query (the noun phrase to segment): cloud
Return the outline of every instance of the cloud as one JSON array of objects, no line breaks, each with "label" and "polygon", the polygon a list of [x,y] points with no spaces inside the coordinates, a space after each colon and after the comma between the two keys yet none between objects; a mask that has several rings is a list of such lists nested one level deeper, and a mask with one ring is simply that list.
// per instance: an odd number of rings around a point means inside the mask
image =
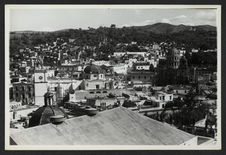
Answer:
[{"label": "cloud", "polygon": [[40,31],[54,31],[54,29],[50,27],[43,27],[43,29],[42,27]]},{"label": "cloud", "polygon": [[187,21],[187,16],[183,15],[179,15],[181,16],[178,16],[170,18],[165,18],[160,21],[164,23],[175,24],[180,24],[185,23],[186,19]]},{"label": "cloud", "polygon": [[198,25],[216,25],[216,10],[201,10],[197,12],[195,10],[193,15],[192,13],[189,14],[183,14],[172,17],[172,16],[168,18],[166,16],[163,18],[153,20],[147,19],[143,21],[131,23],[129,24],[125,24],[122,26],[140,26],[149,25],[160,22],[165,23],[167,23],[175,25],[180,25],[180,24],[193,26]]},{"label": "cloud", "polygon": [[187,16],[183,15],[179,15],[181,16],[178,16],[170,18],[165,18],[156,20],[152,20],[148,19],[140,22],[136,22],[128,24],[123,24],[122,27],[125,26],[125,27],[134,26],[140,26],[149,25],[160,22],[162,23],[177,24],[187,23],[182,21],[185,20],[186,20]]},{"label": "cloud", "polygon": [[140,26],[149,25],[157,22],[155,20],[151,20],[147,19],[147,20],[139,22],[135,22],[128,24],[123,24],[122,27],[125,26],[125,27],[134,26]]},{"label": "cloud", "polygon": [[120,26],[123,27],[128,27],[133,25],[128,24],[124,24]]},{"label": "cloud", "polygon": [[195,25],[214,25],[215,27],[216,23],[216,10],[201,10],[203,11],[198,11],[197,13],[192,16],[191,15],[191,19],[197,24]]},{"label": "cloud", "polygon": [[147,20],[141,22],[133,23],[133,25],[138,26],[140,26],[152,24],[156,21],[152,20],[147,19]]},{"label": "cloud", "polygon": [[172,24],[171,19],[167,19],[165,18],[160,21],[160,22],[164,23],[168,23],[171,24],[171,22]]},{"label": "cloud", "polygon": [[184,19],[188,17],[184,15],[179,15],[181,16],[177,16],[172,19]]},{"label": "cloud", "polygon": [[216,20],[216,11],[214,10],[212,11],[199,11],[198,14],[197,12],[195,17],[202,20],[207,20],[211,21]]}]

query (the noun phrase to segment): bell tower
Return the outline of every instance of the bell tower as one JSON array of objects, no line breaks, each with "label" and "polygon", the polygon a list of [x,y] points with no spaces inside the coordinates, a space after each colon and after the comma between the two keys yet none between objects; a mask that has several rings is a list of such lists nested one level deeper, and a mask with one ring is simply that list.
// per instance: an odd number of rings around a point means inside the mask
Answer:
[{"label": "bell tower", "polygon": [[44,96],[47,91],[48,86],[47,85],[47,71],[45,70],[35,70],[34,77],[34,81],[35,97],[35,105],[43,106],[44,104]]}]

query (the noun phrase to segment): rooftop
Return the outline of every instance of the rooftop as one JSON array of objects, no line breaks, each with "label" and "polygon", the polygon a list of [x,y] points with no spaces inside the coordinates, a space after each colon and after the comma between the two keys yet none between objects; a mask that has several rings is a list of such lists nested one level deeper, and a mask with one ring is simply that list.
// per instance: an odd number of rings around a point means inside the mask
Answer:
[{"label": "rooftop", "polygon": [[68,119],[63,123],[59,125],[55,125],[51,123],[30,128],[28,128],[20,132],[12,133],[10,137],[13,143],[20,145],[176,145],[181,144],[195,137],[195,136],[185,132],[177,129],[165,123],[162,123],[141,115],[128,109],[121,107],[105,111],[98,114],[92,117],[88,116],[84,116]]}]

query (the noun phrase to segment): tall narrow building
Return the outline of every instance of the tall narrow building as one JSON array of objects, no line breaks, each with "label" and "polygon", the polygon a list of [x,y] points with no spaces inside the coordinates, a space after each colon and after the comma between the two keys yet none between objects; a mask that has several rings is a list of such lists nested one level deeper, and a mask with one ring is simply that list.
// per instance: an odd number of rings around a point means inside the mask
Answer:
[{"label": "tall narrow building", "polygon": [[173,49],[169,49],[167,55],[167,64],[168,68],[174,69],[178,69],[180,62],[180,54],[179,50],[175,49],[177,48],[171,48]]},{"label": "tall narrow building", "polygon": [[188,60],[184,57],[186,56],[182,56],[180,60],[180,62],[177,72],[177,80],[178,84],[188,84],[189,80],[189,69],[187,61]]},{"label": "tall narrow building", "polygon": [[48,87],[47,82],[47,74],[46,70],[35,70],[34,77],[34,84],[35,100],[35,105],[43,106],[44,100],[44,95],[47,90]]}]

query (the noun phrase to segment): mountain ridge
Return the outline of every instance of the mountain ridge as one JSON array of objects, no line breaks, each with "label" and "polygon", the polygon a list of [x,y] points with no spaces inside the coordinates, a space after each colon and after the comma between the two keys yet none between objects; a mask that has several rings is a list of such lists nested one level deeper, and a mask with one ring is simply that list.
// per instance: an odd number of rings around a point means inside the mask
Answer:
[{"label": "mountain ridge", "polygon": [[[194,26],[181,24],[177,25],[170,24],[168,23],[162,23],[160,22],[156,23],[147,25],[139,26],[131,26],[119,28],[116,29],[124,29],[122,28],[129,29],[133,29],[145,31],[150,32],[157,34],[170,34],[177,33],[185,31],[197,31],[195,30],[202,31],[216,31],[216,27],[215,26],[207,25],[198,25]],[[73,28],[69,28],[67,29],[63,29],[52,31],[39,31],[31,30],[17,31],[13,31],[9,33],[47,33],[62,32],[66,32],[72,30],[77,30]],[[84,30],[89,31],[89,29],[81,29]],[[96,30],[100,28],[101,27],[94,29]],[[107,28],[111,28],[109,27],[104,27]]]},{"label": "mountain ridge", "polygon": [[156,34],[170,34],[177,33],[185,31],[216,31],[216,27],[209,25],[201,25],[193,26],[181,24],[179,25],[174,25],[167,23],[154,23],[156,24],[141,26],[133,26],[134,28],[139,30],[140,29],[144,29],[148,32],[152,32]]}]

